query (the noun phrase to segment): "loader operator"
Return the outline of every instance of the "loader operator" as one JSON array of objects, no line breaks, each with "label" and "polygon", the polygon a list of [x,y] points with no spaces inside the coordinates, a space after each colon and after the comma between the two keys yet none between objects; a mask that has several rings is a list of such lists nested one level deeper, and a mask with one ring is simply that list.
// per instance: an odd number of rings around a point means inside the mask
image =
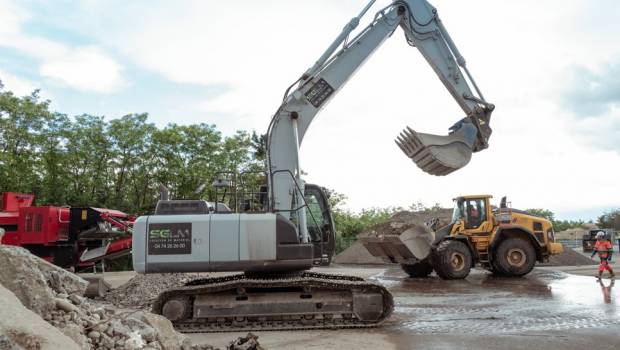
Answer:
[{"label": "loader operator", "polygon": [[481,223],[480,211],[478,209],[478,203],[474,201],[470,201],[468,204],[469,212],[467,223],[468,228],[477,228]]},{"label": "loader operator", "polygon": [[609,263],[613,252],[613,247],[610,241],[605,238],[605,232],[599,231],[596,235],[597,240],[591,257],[592,258],[598,253],[600,261],[597,278],[600,280],[604,271],[606,270],[609,271],[611,279],[612,278],[616,277]]}]

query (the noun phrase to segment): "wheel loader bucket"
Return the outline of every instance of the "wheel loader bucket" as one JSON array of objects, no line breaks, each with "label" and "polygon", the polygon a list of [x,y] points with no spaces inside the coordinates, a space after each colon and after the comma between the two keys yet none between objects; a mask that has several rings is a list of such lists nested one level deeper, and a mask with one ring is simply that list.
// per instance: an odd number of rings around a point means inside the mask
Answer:
[{"label": "wheel loader bucket", "polygon": [[371,255],[382,258],[385,262],[409,263],[413,263],[424,259],[428,257],[430,253],[434,239],[434,233],[426,227],[420,226],[415,226],[406,230],[399,235],[377,235],[371,234],[359,235],[358,239],[371,254]]},{"label": "wheel loader bucket", "polygon": [[468,164],[471,158],[477,135],[477,129],[472,123],[462,123],[457,130],[447,136],[419,133],[408,127],[397,137],[396,142],[405,154],[414,161],[419,168],[428,173],[434,175],[441,176],[449,174],[463,167]]}]

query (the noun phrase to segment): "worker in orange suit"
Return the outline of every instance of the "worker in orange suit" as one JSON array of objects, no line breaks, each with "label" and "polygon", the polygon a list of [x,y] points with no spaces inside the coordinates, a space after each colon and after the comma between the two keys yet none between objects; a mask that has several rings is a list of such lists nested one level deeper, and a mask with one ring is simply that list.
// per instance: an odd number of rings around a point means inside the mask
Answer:
[{"label": "worker in orange suit", "polygon": [[597,278],[600,280],[604,271],[607,270],[610,274],[611,278],[616,277],[609,263],[611,259],[612,254],[613,250],[613,246],[609,240],[605,239],[605,234],[603,231],[599,231],[596,236],[597,241],[596,241],[594,249],[591,258],[598,253],[600,261]]}]

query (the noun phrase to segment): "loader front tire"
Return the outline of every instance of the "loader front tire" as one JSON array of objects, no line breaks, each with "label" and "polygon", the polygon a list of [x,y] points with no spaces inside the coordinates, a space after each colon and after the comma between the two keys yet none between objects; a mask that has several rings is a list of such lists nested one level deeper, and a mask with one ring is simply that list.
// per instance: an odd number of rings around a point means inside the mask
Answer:
[{"label": "loader front tire", "polygon": [[440,243],[433,253],[432,258],[433,266],[436,272],[441,278],[450,280],[455,279],[463,279],[467,277],[470,272],[472,264],[472,256],[469,249],[465,243],[455,240],[447,240]]},{"label": "loader front tire", "polygon": [[412,278],[422,278],[427,277],[431,274],[433,270],[433,266],[431,264],[428,260],[424,260],[414,264],[401,264],[402,269]]},{"label": "loader front tire", "polygon": [[502,241],[497,248],[494,255],[494,261],[492,262],[493,272],[501,276],[514,277],[522,276],[528,274],[534,267],[536,260],[536,253],[531,243],[522,239],[516,238],[509,238]]}]

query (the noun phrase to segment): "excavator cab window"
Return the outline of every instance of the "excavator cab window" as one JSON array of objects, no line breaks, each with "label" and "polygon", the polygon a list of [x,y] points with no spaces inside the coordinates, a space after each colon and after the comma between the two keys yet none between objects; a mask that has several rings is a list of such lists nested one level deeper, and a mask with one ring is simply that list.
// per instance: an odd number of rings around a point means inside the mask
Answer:
[{"label": "excavator cab window", "polygon": [[326,197],[319,187],[314,185],[306,185],[305,194],[305,200],[307,205],[306,209],[306,219],[308,232],[312,241],[315,242],[329,242],[333,231],[333,226],[330,211]]},{"label": "excavator cab window", "polygon": [[323,233],[324,229],[329,225],[327,219],[323,213],[323,208],[320,201],[317,197],[315,193],[311,192],[306,194],[306,199],[307,207],[305,208],[306,212],[306,216],[308,232],[312,241],[317,242],[324,241],[328,240]]}]

